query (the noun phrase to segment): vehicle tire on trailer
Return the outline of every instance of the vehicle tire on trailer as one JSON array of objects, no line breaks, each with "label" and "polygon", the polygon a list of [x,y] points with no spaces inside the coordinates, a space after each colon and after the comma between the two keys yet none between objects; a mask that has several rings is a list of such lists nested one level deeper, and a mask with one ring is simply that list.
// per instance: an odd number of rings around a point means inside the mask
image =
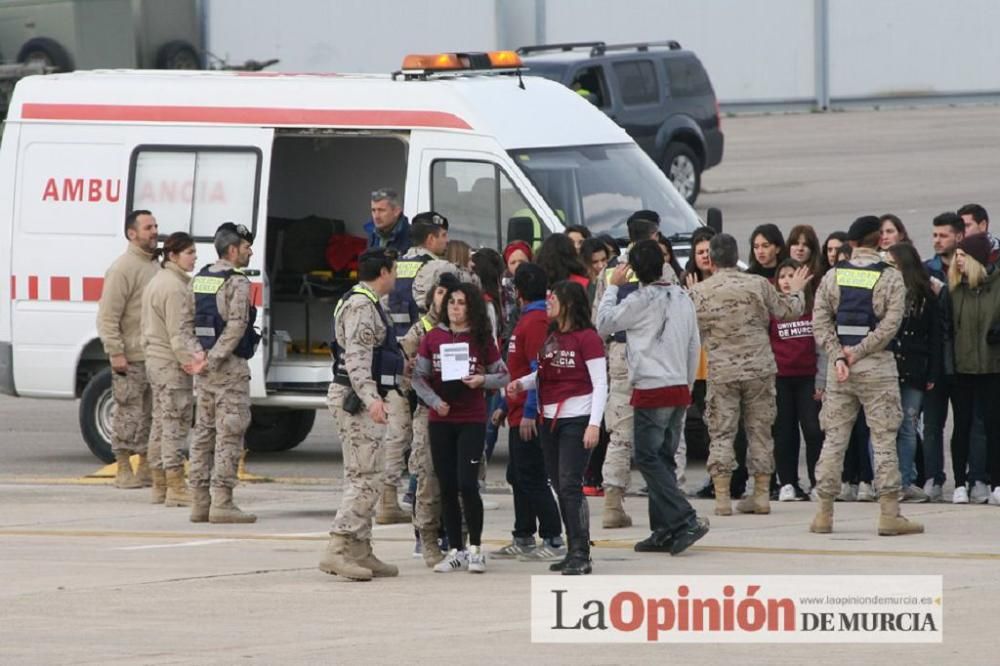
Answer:
[{"label": "vehicle tire on trailer", "polygon": [[312,428],[316,417],[316,410],[296,410],[254,407],[251,410],[251,423],[245,435],[245,445],[248,450],[256,452],[277,452],[293,449],[305,440]]},{"label": "vehicle tire on trailer", "polygon": [[111,387],[112,381],[111,368],[105,368],[90,378],[82,393],[79,408],[79,421],[82,434],[89,450],[104,463],[109,464],[115,460],[111,445],[112,419],[114,404]]},{"label": "vehicle tire on trailer", "polygon": [[58,42],[50,38],[38,37],[29,40],[21,47],[16,61],[22,63],[36,61],[41,62],[47,66],[53,67],[62,72],[69,72],[75,69],[72,59],[64,47]]},{"label": "vehicle tire on trailer", "polygon": [[667,147],[663,162],[663,170],[665,174],[677,190],[692,206],[700,193],[702,169],[701,161],[688,145],[678,142],[671,142]]},{"label": "vehicle tire on trailer", "polygon": [[195,48],[188,42],[181,40],[175,40],[166,43],[158,49],[155,60],[155,69],[178,70],[202,70],[202,61]]}]

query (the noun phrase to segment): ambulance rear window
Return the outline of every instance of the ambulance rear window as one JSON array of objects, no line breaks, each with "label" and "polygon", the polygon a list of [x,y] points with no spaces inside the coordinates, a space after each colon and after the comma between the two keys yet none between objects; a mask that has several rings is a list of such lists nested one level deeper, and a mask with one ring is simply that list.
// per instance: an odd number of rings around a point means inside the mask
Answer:
[{"label": "ambulance rear window", "polygon": [[183,230],[197,239],[211,239],[220,222],[232,221],[255,229],[260,177],[260,151],[251,148],[139,146],[133,153],[128,195],[129,209],[148,209],[156,215],[162,236]]}]

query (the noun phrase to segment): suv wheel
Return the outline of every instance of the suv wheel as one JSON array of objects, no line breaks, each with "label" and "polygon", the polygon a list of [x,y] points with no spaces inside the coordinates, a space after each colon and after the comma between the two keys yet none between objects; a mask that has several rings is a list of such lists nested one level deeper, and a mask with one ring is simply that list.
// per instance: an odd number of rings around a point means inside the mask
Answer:
[{"label": "suv wheel", "polygon": [[692,149],[683,143],[670,143],[667,148],[663,164],[663,171],[677,190],[692,206],[700,193],[701,173],[702,169],[700,161]]},{"label": "suv wheel", "polygon": [[82,393],[79,408],[79,422],[86,445],[95,456],[105,463],[113,462],[115,458],[111,448],[112,430],[112,423],[114,404],[111,387],[111,368],[104,368],[90,379]]}]

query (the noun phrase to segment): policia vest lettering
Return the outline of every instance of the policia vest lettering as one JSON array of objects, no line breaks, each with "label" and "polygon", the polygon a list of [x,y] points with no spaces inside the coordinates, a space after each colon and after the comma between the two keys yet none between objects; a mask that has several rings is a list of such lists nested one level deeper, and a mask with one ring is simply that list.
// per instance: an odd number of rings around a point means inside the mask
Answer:
[{"label": "policia vest lettering", "polygon": [[[639,286],[639,282],[633,271],[626,284],[618,287],[617,298],[616,304],[619,304],[631,294],[638,290]],[[605,270],[604,277],[607,284],[610,285],[611,277],[620,260],[615,256],[609,263]],[[612,334],[609,338],[610,341],[625,343],[627,340],[626,334],[623,330]]]},{"label": "policia vest lettering", "polygon": [[836,331],[841,344],[845,346],[853,346],[859,344],[870,332],[876,328],[879,321],[875,314],[873,304],[873,289],[888,266],[884,261],[863,267],[855,266],[848,262],[842,262],[836,266],[836,282],[839,289],[840,300],[836,316]]},{"label": "policia vest lettering", "polygon": [[397,275],[394,290],[388,295],[389,313],[392,324],[390,329],[398,340],[402,339],[419,316],[419,308],[412,295],[413,281],[422,267],[434,258],[426,254],[408,259],[399,259],[396,264]]},{"label": "policia vest lettering", "polygon": [[386,328],[386,334],[382,342],[373,351],[371,377],[375,380],[379,394],[384,398],[390,390],[398,390],[399,382],[404,370],[404,356],[394,335],[392,324],[381,306],[378,296],[363,284],[357,284],[341,298],[334,311],[331,349],[334,361],[333,366],[334,382],[340,385],[351,387],[350,379],[346,369],[345,358],[346,350],[336,338],[336,320],[349,298],[360,296],[369,299],[375,308]]},{"label": "policia vest lettering", "polygon": [[[217,295],[227,280],[234,275],[242,275],[242,270],[232,269],[213,273],[207,265],[193,278],[192,287],[195,297],[195,333],[201,345],[206,351],[214,347],[226,324],[218,309]],[[260,336],[254,328],[257,316],[257,309],[251,304],[246,328],[233,354],[239,358],[248,359],[253,358]]]}]

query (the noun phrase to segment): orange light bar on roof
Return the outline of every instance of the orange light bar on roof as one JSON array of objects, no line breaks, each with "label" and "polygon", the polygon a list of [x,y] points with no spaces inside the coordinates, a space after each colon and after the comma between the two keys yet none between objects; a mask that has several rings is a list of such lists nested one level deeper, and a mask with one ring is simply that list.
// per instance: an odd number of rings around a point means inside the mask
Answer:
[{"label": "orange light bar on roof", "polygon": [[462,65],[455,54],[442,54],[420,55],[407,55],[404,59],[402,66],[402,70],[446,70],[461,69]]},{"label": "orange light bar on roof", "polygon": [[522,61],[520,57],[515,51],[492,51],[487,53],[492,66],[499,68],[522,67]]}]

